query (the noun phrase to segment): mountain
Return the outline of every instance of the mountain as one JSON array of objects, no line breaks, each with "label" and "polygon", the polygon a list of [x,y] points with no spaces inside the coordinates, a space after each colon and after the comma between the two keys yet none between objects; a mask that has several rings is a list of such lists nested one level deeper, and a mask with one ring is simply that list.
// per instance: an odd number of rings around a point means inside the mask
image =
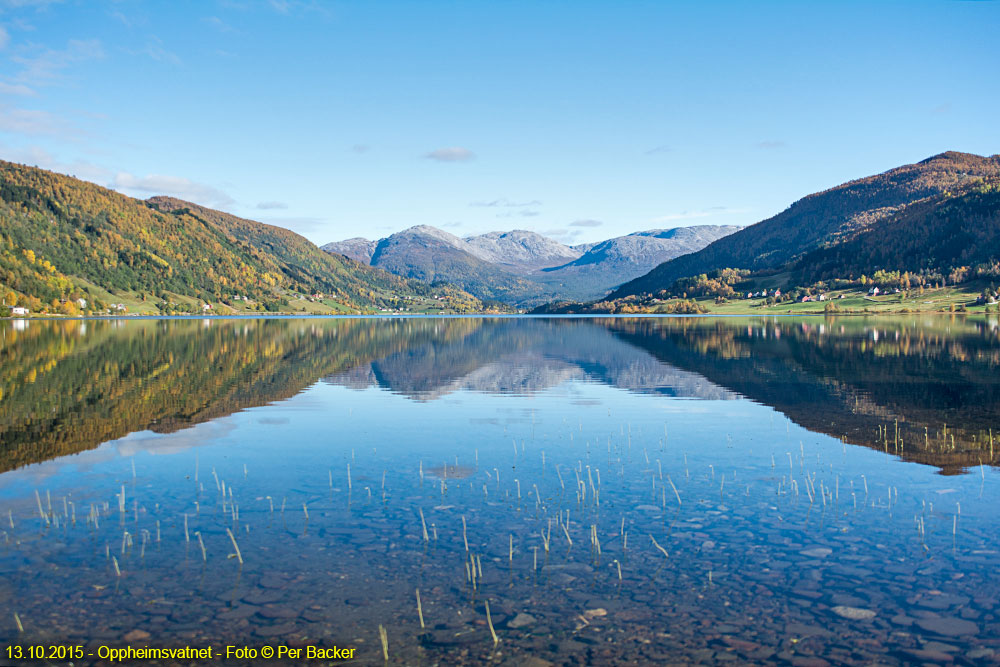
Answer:
[{"label": "mountain", "polygon": [[420,224],[380,240],[375,245],[370,262],[372,266],[381,268],[401,276],[429,283],[444,282],[452,283],[481,298],[516,304],[544,301],[552,296],[545,287],[513,274],[504,268],[481,257],[484,253],[466,241],[437,228]]},{"label": "mountain", "polygon": [[650,293],[669,287],[676,279],[726,268],[736,268],[756,271],[777,269],[811,251],[849,239],[898,214],[906,207],[920,201],[949,193],[966,191],[987,179],[1000,177],[1000,156],[985,157],[957,152],[946,152],[914,164],[902,166],[880,174],[852,181],[799,200],[777,215],[716,241],[699,251],[665,262],[647,274],[624,284],[609,297],[620,298],[635,294]]},{"label": "mountain", "polygon": [[[99,300],[131,300],[148,305],[146,312],[157,312],[154,303],[184,302],[201,310],[199,302],[216,303],[239,300],[241,310],[251,303],[279,311],[301,295],[322,293],[329,304],[324,310],[392,308],[421,299],[431,301],[430,287],[320,250],[304,238],[288,230],[248,220],[172,198],[157,197],[145,202],[78,179],[36,168],[0,161],[0,287],[36,312],[46,307],[72,314],[77,298],[86,301],[91,310]],[[467,294],[453,294],[468,309],[481,309],[481,304]],[[296,311],[315,304],[299,299]]]},{"label": "mountain", "polygon": [[370,264],[378,242],[358,237],[357,237],[338,242],[332,242],[321,246],[321,249],[332,254],[341,254],[364,264]]},{"label": "mountain", "polygon": [[538,279],[550,285],[558,282],[565,287],[560,291],[562,298],[579,299],[597,298],[604,295],[608,290],[642,275],[663,262],[702,249],[714,241],[739,231],[742,227],[730,226],[702,225],[698,226],[642,231],[588,245],[581,256],[565,265],[544,270]]},{"label": "mountain", "polygon": [[523,230],[490,233],[460,238],[436,228],[420,224],[377,241],[356,238],[324,245],[321,249],[363,261],[405,277],[431,282],[441,280],[453,283],[482,299],[493,299],[512,304],[532,306],[553,299],[589,299],[602,297],[609,290],[648,271],[663,261],[700,249],[715,240],[738,230],[735,226],[703,226],[639,232],[601,242],[570,247],[537,233]]},{"label": "mountain", "polygon": [[473,248],[471,252],[480,258],[516,272],[529,272],[539,269],[563,265],[580,257],[581,252],[535,232],[523,230],[514,230],[509,232],[494,232],[465,238],[466,243]]}]

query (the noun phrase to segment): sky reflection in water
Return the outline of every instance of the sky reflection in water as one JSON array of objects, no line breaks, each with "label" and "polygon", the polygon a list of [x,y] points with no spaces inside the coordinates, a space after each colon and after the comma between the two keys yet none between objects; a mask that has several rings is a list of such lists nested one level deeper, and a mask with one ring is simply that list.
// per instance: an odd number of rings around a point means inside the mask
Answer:
[{"label": "sky reflection in water", "polygon": [[[356,646],[362,663],[382,663],[378,624],[386,627],[392,663],[503,661],[531,655],[558,664],[590,661],[767,662],[813,658],[848,664],[989,659],[997,645],[998,483],[990,432],[998,401],[996,324],[988,320],[913,317],[896,319],[347,319],[79,322],[0,323],[0,450],[4,548],[0,555],[0,606],[18,613],[26,632],[20,639],[13,618],[0,619],[2,639],[167,646],[281,643]],[[495,649],[484,611],[487,599],[500,643]],[[237,563],[227,527],[238,541],[244,565]],[[417,617],[415,589],[420,588],[425,629]],[[430,474],[444,465],[463,475]]]}]

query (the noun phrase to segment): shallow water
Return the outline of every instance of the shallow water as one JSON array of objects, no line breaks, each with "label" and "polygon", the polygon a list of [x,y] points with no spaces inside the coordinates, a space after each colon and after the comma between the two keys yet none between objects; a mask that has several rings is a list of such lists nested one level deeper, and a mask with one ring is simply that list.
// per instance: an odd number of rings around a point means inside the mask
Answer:
[{"label": "shallow water", "polygon": [[392,664],[612,663],[907,664],[923,661],[987,664],[1000,658],[999,484],[992,438],[1000,397],[1000,343],[995,319],[911,317],[901,318],[488,318],[75,321],[0,323],[0,610],[0,639],[6,645],[154,646],[353,647],[361,664],[382,664],[381,624]]}]

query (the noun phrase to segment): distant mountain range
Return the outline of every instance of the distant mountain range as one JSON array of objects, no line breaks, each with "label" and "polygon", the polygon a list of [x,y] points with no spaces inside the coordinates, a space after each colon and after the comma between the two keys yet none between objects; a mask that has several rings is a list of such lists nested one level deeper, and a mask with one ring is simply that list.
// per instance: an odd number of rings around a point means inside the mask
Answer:
[{"label": "distant mountain range", "polygon": [[591,244],[568,246],[534,232],[522,230],[499,232],[461,238],[431,226],[419,225],[376,241],[355,238],[323,245],[323,250],[391,271],[397,275],[429,282],[449,282],[483,299],[492,299],[518,305],[531,305],[558,298],[589,299],[601,297],[611,289],[648,271],[662,262],[701,249],[715,240],[740,230],[735,226],[701,226],[639,232]]},{"label": "distant mountain range", "polygon": [[712,243],[698,251],[664,262],[652,271],[621,286],[609,296],[615,299],[667,289],[678,279],[726,268],[747,269],[759,275],[781,271],[793,271],[792,279],[846,278],[880,270],[892,271],[940,271],[1000,259],[1000,227],[998,223],[1000,156],[987,157],[948,151],[922,161],[849,182],[800,199],[779,214]]}]

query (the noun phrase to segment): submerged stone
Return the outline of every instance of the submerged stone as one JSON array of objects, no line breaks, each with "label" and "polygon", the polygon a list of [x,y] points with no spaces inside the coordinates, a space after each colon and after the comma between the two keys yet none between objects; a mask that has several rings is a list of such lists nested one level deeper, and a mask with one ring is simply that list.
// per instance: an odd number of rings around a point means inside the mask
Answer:
[{"label": "submerged stone", "polygon": [[825,547],[817,547],[809,549],[798,552],[802,555],[807,556],[813,558],[824,558],[832,553],[832,549]]},{"label": "submerged stone", "polygon": [[876,616],[876,612],[872,610],[842,605],[838,605],[832,608],[832,611],[839,616],[852,620],[870,620]]},{"label": "submerged stone", "polygon": [[977,634],[979,629],[976,623],[955,617],[940,617],[938,618],[921,618],[916,621],[918,626],[925,630],[943,635],[953,636]]},{"label": "submerged stone", "polygon": [[528,626],[534,624],[537,620],[532,616],[525,613],[519,613],[508,623],[508,627],[516,629]]}]

